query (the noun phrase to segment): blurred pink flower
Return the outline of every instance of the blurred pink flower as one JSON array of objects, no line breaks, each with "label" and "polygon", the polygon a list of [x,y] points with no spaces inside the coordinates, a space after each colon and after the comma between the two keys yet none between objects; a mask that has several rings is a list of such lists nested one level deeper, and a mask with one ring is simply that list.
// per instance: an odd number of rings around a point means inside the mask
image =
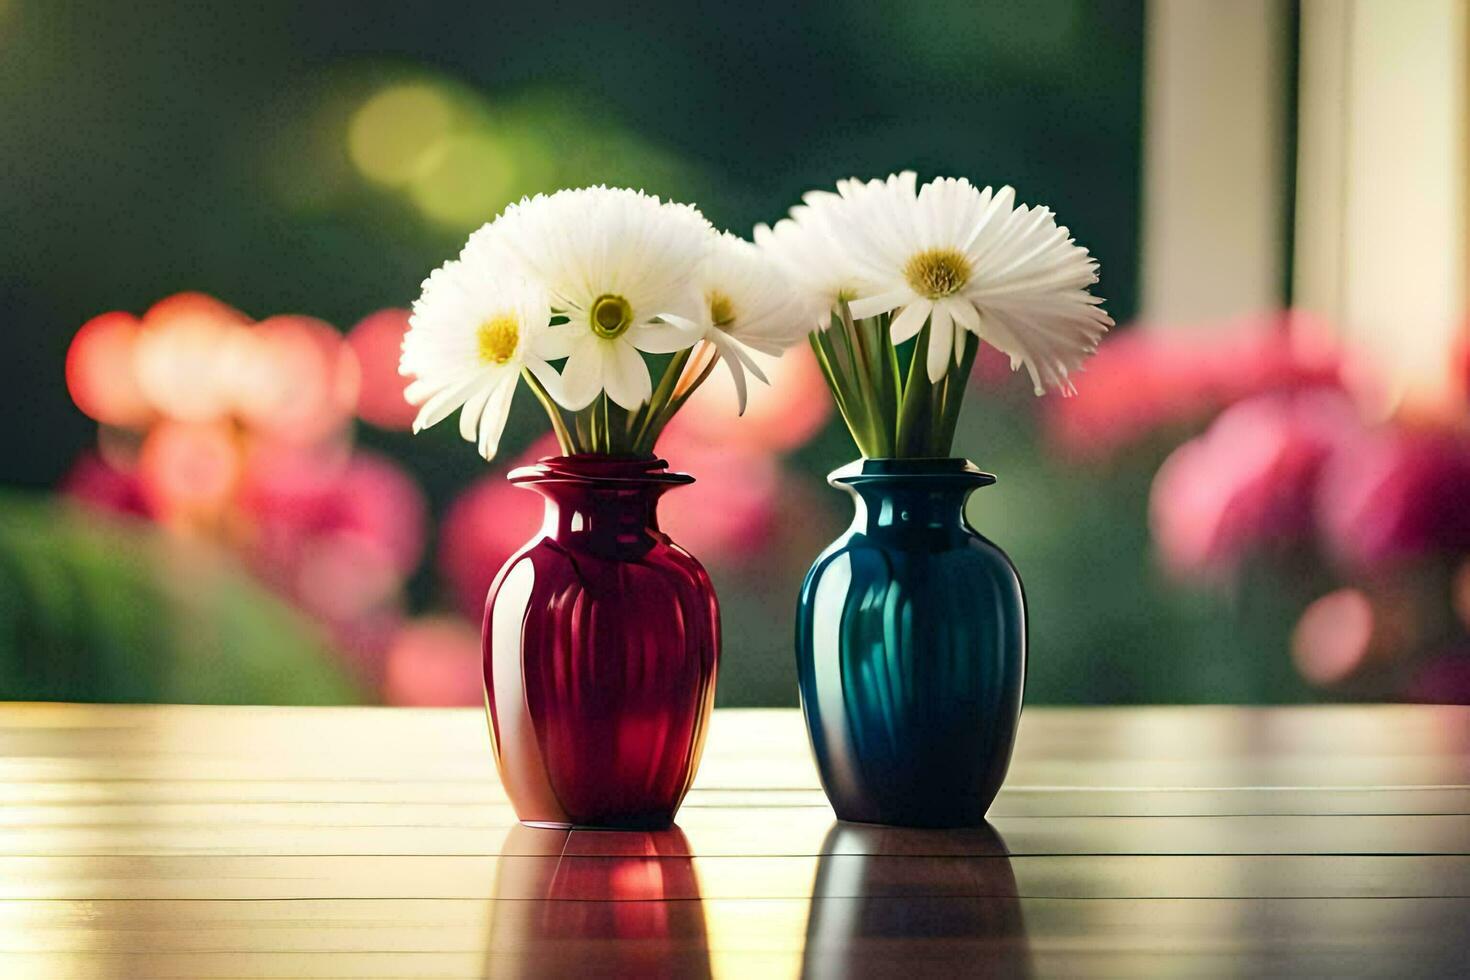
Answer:
[{"label": "blurred pink flower", "polygon": [[1464,629],[1470,632],[1470,561],[1465,561],[1456,572],[1452,585],[1452,605]]},{"label": "blurred pink flower", "polygon": [[746,447],[710,441],[667,429],[656,450],[674,469],[695,476],[695,483],[666,493],[658,507],[660,526],[672,539],[706,565],[735,564],[759,558],[768,548],[782,483],[780,466],[775,456]]},{"label": "blurred pink flower", "polygon": [[142,442],[137,461],[137,475],[152,511],[160,521],[176,527],[189,528],[212,526],[229,505],[241,475],[241,462],[234,433],[225,421],[191,422],[164,420],[153,425]]},{"label": "blurred pink flower", "polygon": [[483,703],[482,655],[479,628],[456,616],[427,616],[404,623],[393,637],[387,655],[383,686],[384,699],[388,704],[413,706],[471,706]]},{"label": "blurred pink flower", "polygon": [[137,318],[126,312],[109,312],[96,317],[84,324],[72,340],[67,353],[65,367],[67,387],[73,401],[86,415],[106,425],[138,427],[145,425],[153,415],[153,408],[138,385],[133,362],[140,326]]},{"label": "blurred pink flower", "polygon": [[339,648],[353,660],[363,678],[375,683],[381,672],[381,660],[401,614],[403,581],[420,562],[426,539],[427,505],[416,483],[387,458],[365,453],[339,456],[315,454],[283,447],[277,453],[256,455],[238,499],[244,530],[243,552],[259,575],[329,628]]},{"label": "blurred pink flower", "polygon": [[95,318],[79,331],[68,354],[67,383],[75,403],[99,422],[98,452],[82,455],[63,483],[65,493],[90,505],[146,516],[175,531],[204,538],[238,552],[258,576],[327,628],[339,648],[371,683],[380,680],[383,654],[403,615],[404,583],[423,557],[428,507],[416,483],[391,460],[352,449],[352,414],[359,402],[360,368],[356,346],[381,352],[395,370],[401,311],[388,311],[364,322],[356,345],[350,345],[332,326],[308,316],[276,316],[255,324],[241,312],[201,293],[179,293],[157,303],[140,318],[117,312]]},{"label": "blurred pink flower", "polygon": [[[761,359],[770,384],[752,383],[745,415],[738,414],[735,390],[729,372],[720,367],[694,394],[669,424],[664,439],[679,437],[684,445],[708,440],[742,451],[786,451],[805,445],[823,428],[832,413],[832,400],[811,349],[800,345],[786,352],[780,359]],[[682,466],[677,460],[671,460],[676,470]]]},{"label": "blurred pink flower", "polygon": [[233,334],[229,356],[229,385],[236,414],[253,430],[273,440],[309,444],[327,437],[347,424],[357,401],[360,379],[356,357],[337,330],[321,320],[301,315],[278,315]]},{"label": "blurred pink flower", "polygon": [[[970,384],[979,387],[996,387],[1003,384],[1016,375],[1016,371],[1012,369],[1009,356],[991,344],[981,342],[977,353],[974,367],[969,380]],[[1028,378],[1026,385],[1027,394],[1032,394]],[[979,342],[972,338],[970,342]]]},{"label": "blurred pink flower", "polygon": [[129,364],[118,363],[116,370],[132,372],[140,392],[156,411],[174,420],[203,423],[217,421],[233,410],[232,395],[237,378],[234,354],[251,321],[243,313],[211,297],[198,293],[180,293],[161,300],[143,314]]},{"label": "blurred pink flower", "polygon": [[1470,646],[1463,646],[1447,651],[1429,659],[1420,666],[1410,680],[1404,695],[1407,700],[1423,703],[1470,705]]},{"label": "blurred pink flower", "polygon": [[288,573],[291,594],[313,616],[333,626],[349,623],[375,611],[395,606],[403,579],[384,548],[368,537],[345,530],[331,530],[302,538],[291,567],[270,569],[271,576]]},{"label": "blurred pink flower", "polygon": [[1461,332],[1461,338],[1459,342],[1456,356],[1458,392],[1464,402],[1470,402],[1470,321],[1467,321]]},{"label": "blurred pink flower", "polygon": [[61,482],[60,489],[68,497],[89,507],[108,512],[144,518],[154,517],[152,507],[141,483],[135,474],[117,469],[109,465],[96,453],[86,452],[79,456]]},{"label": "blurred pink flower", "polygon": [[1470,548],[1470,437],[1462,432],[1416,429],[1399,426],[1365,432],[1339,447],[1324,470],[1318,513],[1329,551],[1349,566],[1364,568],[1435,552],[1462,552]]},{"label": "blurred pink flower", "polygon": [[330,535],[355,537],[381,554],[387,566],[400,578],[412,572],[421,558],[426,541],[427,505],[420,490],[411,477],[385,456],[360,452],[340,461],[304,453],[283,453],[254,460],[239,502],[255,528],[255,548],[267,561],[277,558],[292,564],[305,541]]},{"label": "blurred pink flower", "polygon": [[338,527],[355,532],[384,546],[399,572],[404,575],[411,573],[422,558],[427,536],[427,505],[417,484],[405,471],[387,457],[360,451],[354,454],[338,486],[336,518]]},{"label": "blurred pink flower", "polygon": [[1162,427],[1196,422],[1238,399],[1275,390],[1341,384],[1343,359],[1321,323],[1299,312],[1248,317],[1226,324],[1162,331],[1138,327],[1110,336],[1079,378],[1076,397],[1046,400],[1046,417],[1051,437],[1064,450],[1079,457],[1102,458]]},{"label": "blurred pink flower", "polygon": [[397,373],[402,341],[408,326],[409,310],[387,309],[369,315],[352,328],[347,339],[359,362],[362,380],[357,403],[357,414],[363,420],[379,428],[407,431],[411,426],[418,409],[406,401],[403,393],[408,380]]},{"label": "blurred pink flower", "polygon": [[1254,548],[1302,539],[1313,527],[1314,498],[1319,471],[1331,450],[1359,426],[1355,410],[1346,395],[1328,388],[1297,392],[1260,395],[1227,408],[1202,435],[1181,445],[1170,455],[1154,478],[1149,511],[1155,542],[1166,567],[1183,574],[1217,575],[1230,572]]},{"label": "blurred pink flower", "polygon": [[1310,604],[1303,612],[1293,632],[1291,646],[1293,659],[1300,673],[1311,683],[1326,686],[1345,680],[1361,666],[1366,659],[1374,636],[1375,621],[1373,605],[1361,589],[1343,588],[1321,597]]},{"label": "blurred pink flower", "polygon": [[534,444],[520,459],[477,480],[452,503],[443,518],[439,535],[438,568],[453,594],[457,607],[475,622],[480,621],[489,588],[500,568],[511,555],[529,540],[541,525],[544,500],[536,492],[507,483],[504,475],[514,467],[558,452],[554,439],[547,437]]}]

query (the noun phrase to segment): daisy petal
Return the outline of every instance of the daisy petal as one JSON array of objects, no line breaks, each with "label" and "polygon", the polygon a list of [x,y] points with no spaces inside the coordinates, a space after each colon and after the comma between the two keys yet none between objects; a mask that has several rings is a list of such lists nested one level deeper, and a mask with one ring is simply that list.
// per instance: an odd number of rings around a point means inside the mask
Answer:
[{"label": "daisy petal", "polygon": [[467,441],[476,441],[479,424],[487,403],[503,382],[501,378],[492,378],[487,380],[483,387],[475,391],[468,399],[461,410],[459,424],[461,437]]},{"label": "daisy petal", "polygon": [[503,433],[517,385],[512,381],[502,383],[493,393],[480,420],[478,446],[479,454],[487,460],[493,459],[497,451],[500,438]]},{"label": "daisy petal", "polygon": [[927,353],[927,373],[931,383],[938,383],[946,373],[954,339],[953,321],[945,308],[936,306],[931,313],[929,343]]},{"label": "daisy petal", "polygon": [[729,371],[736,391],[738,415],[743,416],[747,405],[748,393],[748,383],[743,361],[735,354],[733,345],[716,341],[715,346],[721,359]]},{"label": "daisy petal", "polygon": [[691,347],[701,339],[701,330],[687,319],[679,318],[680,323],[652,323],[636,327],[629,331],[628,337],[630,342],[636,349],[655,354],[671,353]]},{"label": "daisy petal", "polygon": [[905,307],[892,321],[890,328],[890,336],[894,344],[900,344],[917,335],[921,330],[932,309],[932,304],[924,300],[918,300]]},{"label": "daisy petal", "polygon": [[562,376],[546,362],[537,358],[528,357],[524,365],[558,405],[564,405],[566,400]]},{"label": "daisy petal", "polygon": [[602,390],[602,362],[601,341],[589,339],[581,343],[570,355],[560,374],[559,393],[552,393],[563,407],[571,411],[581,410],[591,403]]},{"label": "daisy petal", "polygon": [[632,411],[649,399],[652,392],[651,379],[647,366],[636,348],[630,343],[621,341],[601,342],[602,372],[603,387],[610,399],[622,408]]},{"label": "daisy petal", "polygon": [[978,312],[972,304],[962,299],[950,299],[946,304],[948,311],[959,326],[970,332],[979,334],[980,320]]},{"label": "daisy petal", "polygon": [[730,349],[745,367],[748,372],[754,376],[764,384],[769,385],[770,381],[759,363],[752,354],[737,342],[730,345]]},{"label": "daisy petal", "polygon": [[529,346],[533,355],[547,361],[563,359],[569,356],[580,338],[577,329],[569,324],[561,324],[556,326],[549,326],[533,334]]},{"label": "daisy petal", "polygon": [[878,315],[893,310],[912,297],[912,291],[907,289],[894,289],[880,294],[851,301],[849,307],[854,318],[863,319]]},{"label": "daisy petal", "polygon": [[425,402],[414,422],[413,430],[417,432],[434,425],[446,418],[461,406],[480,381],[478,377],[472,376],[463,382],[440,390]]}]

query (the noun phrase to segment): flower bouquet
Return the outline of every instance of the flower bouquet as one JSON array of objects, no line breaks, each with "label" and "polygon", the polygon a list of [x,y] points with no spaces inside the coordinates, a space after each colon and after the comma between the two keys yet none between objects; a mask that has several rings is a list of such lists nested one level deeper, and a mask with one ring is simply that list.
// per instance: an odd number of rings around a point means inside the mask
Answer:
[{"label": "flower bouquet", "polygon": [[533,824],[620,827],[667,827],[693,779],[712,706],[719,649],[719,605],[702,565],[660,531],[655,511],[661,494],[692,480],[652,455],[661,431],[720,363],[730,372],[743,410],[750,376],[765,381],[762,359],[779,354],[807,331],[798,298],[766,254],[747,241],[717,233],[696,209],[629,190],[597,187],[523,199],[471,236],[458,259],[447,263],[426,280],[404,340],[400,371],[413,379],[405,395],[420,406],[416,432],[460,411],[460,433],[488,459],[496,452],[514,394],[523,380],[545,410],[563,455],[513,470],[508,479],[545,497],[544,527],[500,569],[486,601],[483,633],[486,698],[493,744],[503,783],[520,819]]},{"label": "flower bouquet", "polygon": [[919,188],[911,171],[880,180],[839,182],[836,192],[811,191],[786,219],[756,229],[755,240],[799,289],[815,314],[811,342],[844,420],[864,458],[832,473],[828,480],[854,497],[855,521],[815,562],[801,590],[797,626],[797,656],[802,702],[824,787],[841,819],[901,825],[952,826],[980,824],[1005,775],[1019,718],[1026,659],[1026,612],[1020,579],[1003,551],[967,525],[963,508],[970,493],[995,478],[950,452],[967,382],[982,340],[1010,356],[1013,369],[1025,365],[1039,395],[1049,386],[1070,392],[1071,376],[1113,322],[1088,290],[1097,279],[1097,265],[1045,207],[1017,206],[1012,188],[979,190],[964,179],[940,178]]}]

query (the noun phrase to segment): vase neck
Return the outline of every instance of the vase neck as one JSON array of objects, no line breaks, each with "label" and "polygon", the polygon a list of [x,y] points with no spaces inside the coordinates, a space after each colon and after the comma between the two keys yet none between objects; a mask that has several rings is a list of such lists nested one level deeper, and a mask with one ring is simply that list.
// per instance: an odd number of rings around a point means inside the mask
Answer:
[{"label": "vase neck", "polygon": [[662,538],[657,519],[657,500],[669,489],[693,482],[687,474],[670,472],[665,461],[651,457],[621,457],[581,454],[543,459],[530,466],[519,468],[508,474],[511,482],[539,492],[547,501],[542,534],[565,544],[608,554],[640,553]]},{"label": "vase neck", "polygon": [[995,478],[962,459],[868,459],[842,468],[829,476],[829,483],[850,493],[855,502],[854,530],[872,536],[942,535],[971,533],[964,515],[966,501],[974,490],[995,482]]}]

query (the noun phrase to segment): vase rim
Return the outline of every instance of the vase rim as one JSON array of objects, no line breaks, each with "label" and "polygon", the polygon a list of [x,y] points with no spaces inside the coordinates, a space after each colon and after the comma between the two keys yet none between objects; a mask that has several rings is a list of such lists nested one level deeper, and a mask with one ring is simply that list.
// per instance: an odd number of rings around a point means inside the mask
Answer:
[{"label": "vase rim", "polygon": [[828,482],[834,486],[848,486],[872,482],[899,482],[916,480],[977,487],[993,484],[998,480],[993,474],[980,470],[973,462],[961,457],[898,457],[873,458],[863,457],[839,468],[828,475]]},{"label": "vase rim", "polygon": [[650,484],[679,485],[695,482],[689,474],[669,470],[667,460],[654,456],[614,455],[595,453],[578,453],[569,455],[543,457],[534,463],[512,469],[506,477],[512,484],[527,483],[562,482],[612,486],[646,485]]}]

